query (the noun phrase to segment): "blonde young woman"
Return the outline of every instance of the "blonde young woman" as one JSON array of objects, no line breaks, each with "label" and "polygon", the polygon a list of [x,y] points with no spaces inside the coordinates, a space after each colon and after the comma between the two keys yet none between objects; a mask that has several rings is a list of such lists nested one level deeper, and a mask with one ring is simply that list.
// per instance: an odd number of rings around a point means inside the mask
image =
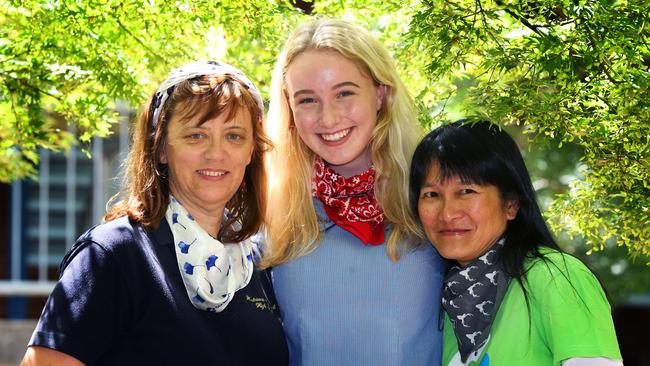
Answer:
[{"label": "blonde young woman", "polygon": [[276,147],[270,166],[271,181],[266,265],[273,266],[274,284],[289,345],[291,365],[435,365],[440,363],[441,335],[439,328],[439,309],[443,262],[431,245],[416,240],[417,224],[409,211],[408,184],[409,160],[420,136],[411,100],[397,74],[393,60],[384,47],[364,29],[342,20],[317,20],[299,27],[289,38],[278,60],[273,78],[268,122],[269,134]]}]

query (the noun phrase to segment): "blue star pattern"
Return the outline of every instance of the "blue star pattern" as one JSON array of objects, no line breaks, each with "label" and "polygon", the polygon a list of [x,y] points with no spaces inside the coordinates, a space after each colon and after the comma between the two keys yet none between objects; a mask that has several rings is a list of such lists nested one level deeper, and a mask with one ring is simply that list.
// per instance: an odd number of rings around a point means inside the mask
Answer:
[{"label": "blue star pattern", "polygon": [[179,223],[178,220],[178,213],[173,213],[172,216],[172,225],[173,225],[177,224],[182,226],[184,230],[186,227]]},{"label": "blue star pattern", "polygon": [[185,273],[191,275],[193,275],[194,270],[194,266],[192,264],[185,262],[184,266],[183,267]]},{"label": "blue star pattern", "polygon": [[217,268],[221,273],[221,269],[215,265],[218,258],[216,255],[212,255],[210,256],[209,256],[206,262],[206,268],[208,271],[213,267]]},{"label": "blue star pattern", "polygon": [[183,254],[187,254],[189,250],[190,246],[196,242],[196,237],[193,242],[192,240],[192,243],[189,243],[189,244],[181,240],[180,242],[179,240],[178,246]]},{"label": "blue star pattern", "polygon": [[220,312],[228,305],[236,291],[246,286],[250,280],[254,264],[251,240],[225,245],[208,234],[193,218],[174,197],[170,195],[170,202],[165,215],[172,231],[176,256],[183,281],[190,301],[196,308],[211,312]]}]

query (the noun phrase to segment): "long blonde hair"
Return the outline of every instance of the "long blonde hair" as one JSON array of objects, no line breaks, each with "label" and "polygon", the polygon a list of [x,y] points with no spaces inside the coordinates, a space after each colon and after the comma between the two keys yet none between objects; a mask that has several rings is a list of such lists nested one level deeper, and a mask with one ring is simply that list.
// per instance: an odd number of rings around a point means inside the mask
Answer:
[{"label": "long blonde hair", "polygon": [[302,141],[297,132],[286,94],[286,71],[293,60],[303,52],[316,50],[335,51],[350,60],[369,73],[376,85],[385,85],[386,90],[371,141],[371,155],[378,179],[375,188],[375,194],[388,222],[394,227],[387,241],[387,253],[392,260],[398,261],[400,254],[422,244],[416,238],[419,228],[409,208],[408,183],[411,156],[421,135],[411,99],[396,71],[393,59],[382,44],[361,27],[342,20],[330,19],[319,19],[302,25],[291,35],[278,59],[272,79],[270,105],[267,121],[267,133],[277,148],[269,156],[270,181],[267,238],[269,249],[262,266],[276,265],[308,254],[317,248],[320,242],[320,232],[317,217],[311,195],[311,185],[315,155]]}]

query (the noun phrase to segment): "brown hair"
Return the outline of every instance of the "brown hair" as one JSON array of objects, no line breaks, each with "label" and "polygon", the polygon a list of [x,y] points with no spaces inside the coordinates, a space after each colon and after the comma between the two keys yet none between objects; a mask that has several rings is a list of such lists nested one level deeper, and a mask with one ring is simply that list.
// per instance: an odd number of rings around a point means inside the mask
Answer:
[{"label": "brown hair", "polygon": [[248,89],[235,78],[228,75],[206,75],[183,81],[177,85],[163,107],[155,127],[151,123],[153,94],[149,99],[137,120],[132,135],[132,147],[122,168],[123,182],[121,191],[109,201],[104,220],[111,220],[125,215],[149,230],[157,228],[160,222],[164,217],[169,201],[170,190],[166,165],[159,161],[165,150],[168,122],[174,116],[186,121],[191,116],[199,116],[199,120],[204,121],[226,112],[229,120],[244,107],[252,118],[253,136],[255,145],[250,164],[247,166],[242,184],[226,206],[228,216],[219,233],[218,240],[225,242],[239,242],[256,233],[263,226],[267,205],[267,177],[263,154],[272,146],[262,127],[259,119],[262,112]]}]

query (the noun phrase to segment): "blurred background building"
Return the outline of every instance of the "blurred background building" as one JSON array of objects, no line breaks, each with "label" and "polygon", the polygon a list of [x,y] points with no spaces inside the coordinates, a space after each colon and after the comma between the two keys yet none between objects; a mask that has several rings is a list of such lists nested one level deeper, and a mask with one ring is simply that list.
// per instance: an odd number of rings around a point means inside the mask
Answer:
[{"label": "blurred background building", "polygon": [[54,152],[44,149],[40,150],[40,162],[38,180],[26,179],[9,185],[0,183],[0,365],[17,364],[24,353],[25,347],[45,302],[58,277],[59,265],[64,255],[81,233],[100,222],[105,210],[106,204],[119,188],[119,167],[128,149],[128,122],[132,112],[122,108],[120,125],[115,125],[110,139],[94,138],[88,149],[92,159],[79,147],[73,147],[68,153]]}]

